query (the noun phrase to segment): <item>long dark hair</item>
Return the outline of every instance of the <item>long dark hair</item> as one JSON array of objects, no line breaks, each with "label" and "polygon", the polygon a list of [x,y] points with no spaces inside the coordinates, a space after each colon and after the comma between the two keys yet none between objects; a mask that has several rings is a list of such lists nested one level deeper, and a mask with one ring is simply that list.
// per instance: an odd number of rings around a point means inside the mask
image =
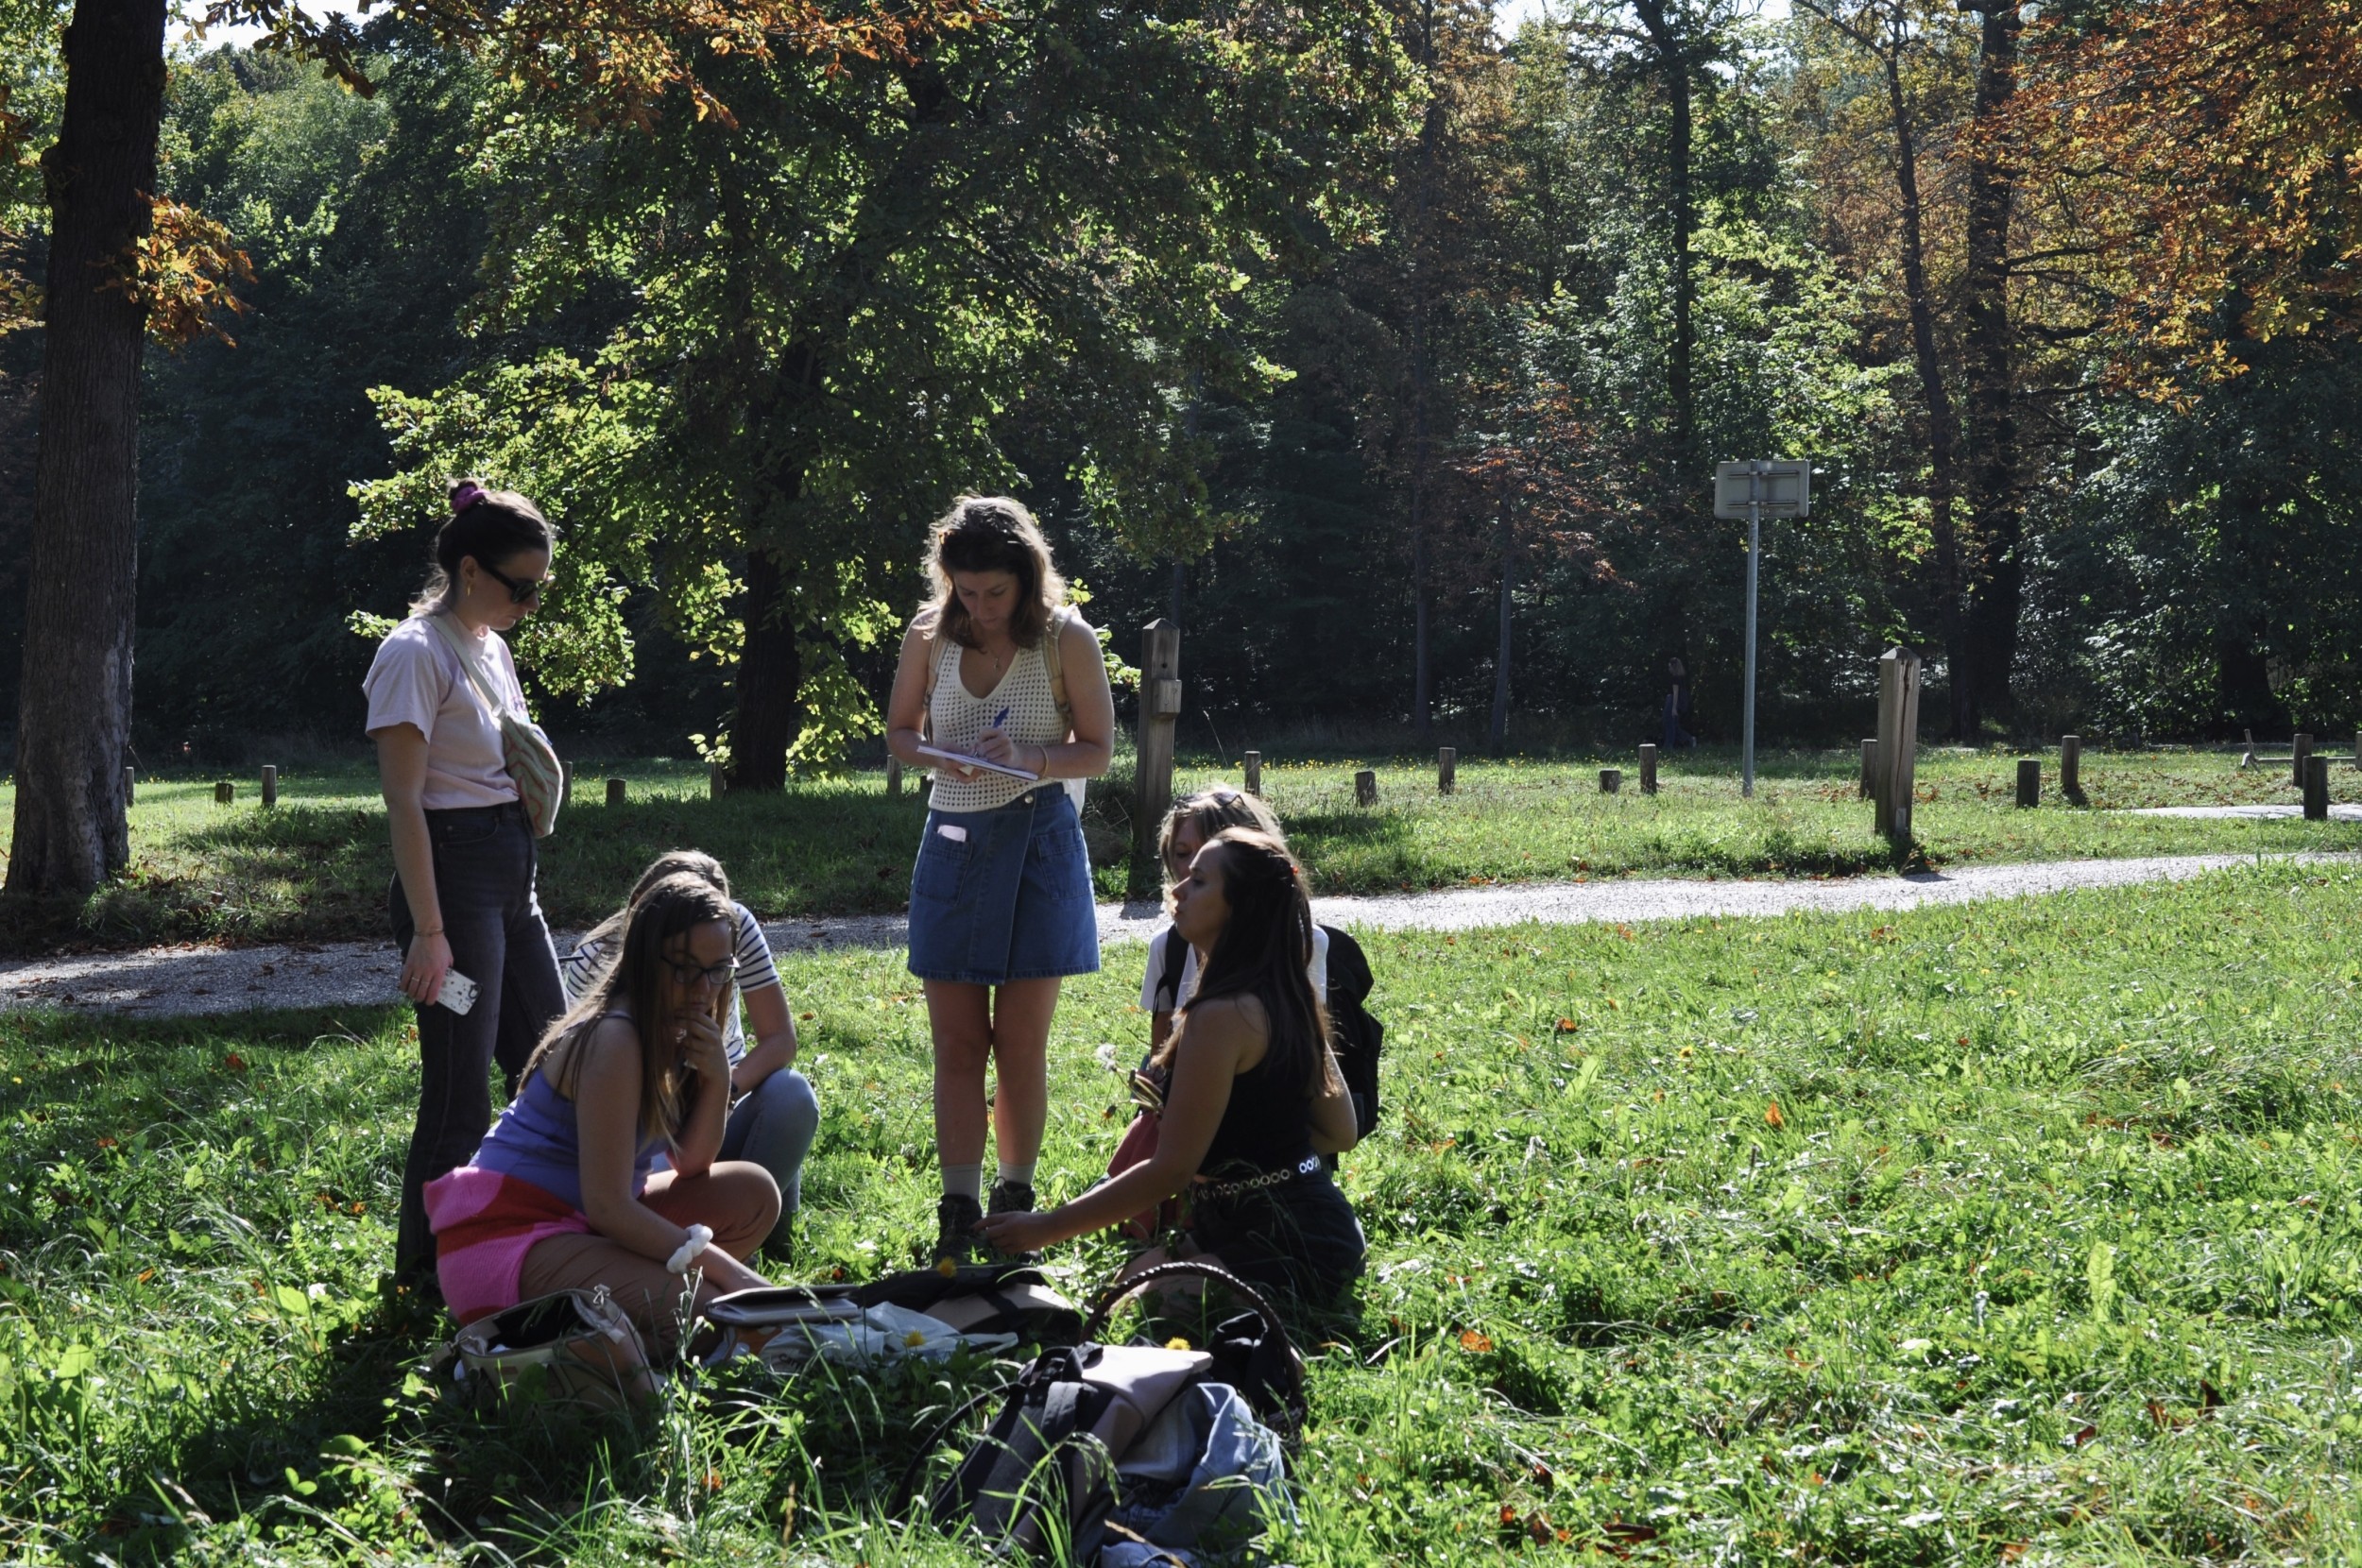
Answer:
[{"label": "long dark hair", "polygon": [[953,588],[952,572],[1008,571],[1018,579],[1017,599],[1008,632],[1018,648],[1040,642],[1053,614],[1065,601],[1067,586],[1055,568],[1049,547],[1029,509],[1012,498],[962,496],[933,529],[927,569],[934,595],[920,615],[932,615],[934,634],[961,646],[975,647],[971,619]]},{"label": "long dark hair", "polygon": [[[621,1011],[629,1014],[641,1041],[642,1081],[638,1122],[642,1137],[676,1138],[694,1103],[678,1049],[673,1045],[675,1020],[669,1000],[666,946],[697,926],[717,922],[728,929],[736,917],[729,899],[702,876],[685,873],[666,876],[640,896],[625,913],[621,952],[583,997],[550,1028],[528,1063],[521,1082],[550,1062],[553,1086],[571,1099],[578,1089],[583,1053],[578,1046],[605,1014]],[[716,1018],[732,993],[726,986],[716,994]],[[697,1093],[715,1092],[716,1086],[700,1084]]]},{"label": "long dark hair", "polygon": [[458,579],[461,562],[471,557],[496,570],[501,563],[528,551],[551,552],[555,535],[545,517],[530,500],[516,491],[488,488],[474,479],[461,479],[450,486],[451,515],[443,521],[435,538],[433,566],[419,597],[410,606],[413,617],[440,611]]},{"label": "long dark hair", "polygon": [[[1191,1006],[1222,997],[1254,996],[1261,1004],[1270,1025],[1265,1061],[1277,1083],[1301,1082],[1308,1099],[1320,1088],[1337,1088],[1327,1048],[1329,1022],[1323,1001],[1309,981],[1314,925],[1300,868],[1278,838],[1259,830],[1232,827],[1218,833],[1206,847],[1222,846],[1219,867],[1228,916],[1201,974]],[[1177,1030],[1165,1045],[1166,1059],[1182,1032]]]}]

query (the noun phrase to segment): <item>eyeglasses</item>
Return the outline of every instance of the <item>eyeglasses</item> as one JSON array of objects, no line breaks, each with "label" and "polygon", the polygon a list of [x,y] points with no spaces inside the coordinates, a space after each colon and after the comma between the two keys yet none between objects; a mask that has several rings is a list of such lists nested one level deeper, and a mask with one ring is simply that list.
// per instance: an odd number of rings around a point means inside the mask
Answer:
[{"label": "eyeglasses", "polygon": [[546,583],[539,579],[522,583],[510,577],[496,568],[477,557],[476,562],[481,569],[508,590],[513,605],[539,604]]},{"label": "eyeglasses", "polygon": [[1136,1068],[1129,1073],[1126,1084],[1128,1094],[1134,1104],[1142,1110],[1154,1113],[1162,1110],[1165,1095],[1165,1071],[1154,1068]]},{"label": "eyeglasses", "polygon": [[705,966],[668,957],[664,961],[677,983],[685,987],[692,987],[701,982],[716,988],[728,984],[734,977],[736,966],[735,959],[727,960],[710,966]]}]

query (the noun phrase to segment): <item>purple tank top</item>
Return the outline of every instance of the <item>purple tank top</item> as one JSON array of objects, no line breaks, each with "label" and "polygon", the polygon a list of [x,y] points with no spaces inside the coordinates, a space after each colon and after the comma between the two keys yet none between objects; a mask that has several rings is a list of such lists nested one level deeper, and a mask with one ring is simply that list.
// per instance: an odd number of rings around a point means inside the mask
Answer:
[{"label": "purple tank top", "polygon": [[[559,1094],[541,1071],[536,1070],[514,1100],[503,1112],[480,1146],[471,1164],[531,1184],[557,1197],[576,1210],[583,1208],[579,1160],[580,1149],[575,1104]],[[643,1190],[662,1138],[653,1137],[643,1141],[635,1152],[632,1190],[635,1198]]]}]

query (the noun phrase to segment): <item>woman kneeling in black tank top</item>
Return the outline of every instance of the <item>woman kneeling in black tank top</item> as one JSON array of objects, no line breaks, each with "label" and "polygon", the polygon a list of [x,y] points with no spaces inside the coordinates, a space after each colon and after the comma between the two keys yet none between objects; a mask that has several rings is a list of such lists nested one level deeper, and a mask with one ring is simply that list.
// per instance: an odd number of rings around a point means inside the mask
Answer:
[{"label": "woman kneeling in black tank top", "polygon": [[[1360,1225],[1319,1156],[1345,1151],[1356,1141],[1356,1116],[1329,1045],[1326,1014],[1308,978],[1314,927],[1300,872],[1283,845],[1265,833],[1231,828],[1200,849],[1173,897],[1173,926],[1199,954],[1200,986],[1151,1065],[1166,1082],[1155,1153],[1054,1211],[990,1216],[979,1228],[998,1248],[1023,1252],[1109,1227],[1184,1190],[1190,1217],[1180,1256],[1201,1256],[1259,1287],[1285,1291],[1310,1306],[1329,1306],[1361,1271],[1365,1247]],[[1135,1271],[1165,1260],[1158,1251],[1136,1260]]]}]

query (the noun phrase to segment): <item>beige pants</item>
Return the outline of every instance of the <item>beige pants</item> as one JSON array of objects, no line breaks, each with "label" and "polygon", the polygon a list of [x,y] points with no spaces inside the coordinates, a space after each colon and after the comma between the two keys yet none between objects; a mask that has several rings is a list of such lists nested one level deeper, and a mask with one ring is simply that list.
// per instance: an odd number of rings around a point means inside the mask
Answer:
[{"label": "beige pants", "polygon": [[[669,1356],[677,1340],[684,1310],[684,1279],[666,1270],[663,1260],[652,1259],[594,1233],[549,1236],[529,1249],[520,1271],[519,1293],[521,1301],[562,1290],[607,1286],[616,1303],[638,1326],[654,1355]],[[778,1185],[766,1168],[747,1161],[716,1162],[704,1175],[684,1179],[668,1170],[653,1174],[641,1200],[648,1208],[683,1226],[703,1222],[714,1232],[713,1246],[743,1261],[766,1239],[781,1209]],[[695,1305],[700,1306],[718,1292],[700,1282]]]}]

